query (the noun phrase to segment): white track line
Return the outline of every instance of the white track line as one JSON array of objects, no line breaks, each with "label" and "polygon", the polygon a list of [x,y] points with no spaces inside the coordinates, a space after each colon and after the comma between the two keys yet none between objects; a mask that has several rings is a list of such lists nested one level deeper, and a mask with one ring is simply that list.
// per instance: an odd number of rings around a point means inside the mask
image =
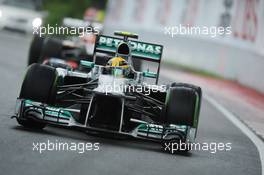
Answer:
[{"label": "white track line", "polygon": [[264,142],[251,130],[242,122],[231,112],[211,97],[205,94],[204,95],[204,99],[208,101],[210,103],[218,110],[228,119],[245,134],[256,146],[258,150],[260,157],[261,164],[262,168],[262,175],[264,175],[264,169],[263,171],[264,165]]}]

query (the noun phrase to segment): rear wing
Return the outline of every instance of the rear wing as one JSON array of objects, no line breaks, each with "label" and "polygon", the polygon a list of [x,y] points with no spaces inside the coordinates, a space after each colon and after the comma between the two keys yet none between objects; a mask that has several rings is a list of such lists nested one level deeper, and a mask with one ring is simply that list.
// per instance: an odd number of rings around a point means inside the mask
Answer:
[{"label": "rear wing", "polygon": [[[148,61],[160,63],[162,58],[163,46],[161,45],[150,43],[142,42],[134,40],[128,40],[129,43],[131,47],[131,53],[132,59],[134,58]],[[123,40],[124,39],[115,37],[103,35],[98,35],[96,41],[95,47],[94,49],[94,53],[105,53],[115,55],[117,47],[120,42],[123,42]]]},{"label": "rear wing", "polygon": [[93,58],[95,63],[96,55],[96,53],[104,53],[114,55],[116,54],[117,48],[120,42],[128,41],[131,47],[131,55],[132,59],[136,59],[149,61],[158,63],[158,67],[156,73],[154,73],[158,76],[151,77],[156,79],[156,84],[158,84],[159,74],[160,70],[160,66],[163,50],[163,46],[161,45],[133,40],[128,40],[128,37],[135,38],[137,38],[137,35],[133,36],[131,33],[121,32],[115,32],[116,35],[122,36],[126,37],[124,39],[110,36],[103,35],[99,35],[97,36],[95,45],[94,49],[94,53]]}]

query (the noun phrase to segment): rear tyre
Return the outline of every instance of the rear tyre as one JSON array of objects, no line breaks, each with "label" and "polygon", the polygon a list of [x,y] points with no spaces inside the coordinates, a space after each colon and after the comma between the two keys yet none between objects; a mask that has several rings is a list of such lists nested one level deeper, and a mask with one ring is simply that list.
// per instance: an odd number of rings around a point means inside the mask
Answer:
[{"label": "rear tyre", "polygon": [[44,38],[42,37],[37,36],[39,35],[34,35],[30,46],[29,53],[28,61],[28,65],[30,65],[34,63],[38,63],[41,55],[41,51],[43,46],[44,40]]},{"label": "rear tyre", "polygon": [[[54,104],[56,98],[57,84],[58,76],[55,68],[48,66],[35,63],[34,62],[28,69],[25,77],[23,81],[19,97],[21,99],[27,99],[51,105]],[[24,119],[22,120],[18,118],[18,123],[24,126],[25,127],[31,128],[40,129],[44,128],[46,124],[36,121],[29,119]]]},{"label": "rear tyre", "polygon": [[197,128],[199,111],[200,106],[201,90],[200,88],[192,85],[186,84],[177,83],[173,83],[169,89],[168,90],[166,98],[166,108],[165,106],[166,115],[165,113],[166,119],[166,123],[171,124],[184,125],[193,127]]},{"label": "rear tyre", "polygon": [[48,58],[52,57],[57,58],[61,58],[62,54],[63,46],[62,40],[55,38],[46,38],[44,42],[44,43],[41,53],[41,57],[40,62],[41,64],[44,60],[44,59],[48,57]]}]

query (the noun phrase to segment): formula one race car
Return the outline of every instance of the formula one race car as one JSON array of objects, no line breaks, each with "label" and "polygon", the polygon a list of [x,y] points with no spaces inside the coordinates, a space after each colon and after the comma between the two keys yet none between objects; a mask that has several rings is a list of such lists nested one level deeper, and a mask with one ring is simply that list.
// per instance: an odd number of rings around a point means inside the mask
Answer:
[{"label": "formula one race car", "polygon": [[[71,22],[73,19],[66,18],[63,22],[63,26],[61,27],[65,30],[62,32],[69,31],[70,28],[81,29],[84,31],[78,30],[82,33],[78,33],[79,35],[68,36],[60,37],[55,36],[49,37],[50,36],[41,35],[39,30],[38,34],[34,35],[32,41],[30,45],[28,60],[28,65],[35,63],[46,63],[50,61],[54,63],[54,62],[58,61],[59,63],[63,62],[74,69],[78,68],[81,59],[92,60],[93,51],[96,39],[96,35],[102,30],[102,24],[100,23],[84,21],[75,19],[74,18],[74,22]],[[85,29],[93,30],[87,34]],[[79,22],[76,26],[71,26],[76,23],[76,20]],[[68,21],[70,20],[70,24]]]},{"label": "formula one race car", "polygon": [[[62,38],[57,37],[53,37],[34,35],[30,45],[29,53],[28,58],[28,66],[34,63],[38,63],[50,65],[54,67],[70,68],[75,70],[80,68],[80,61],[83,60],[93,61],[93,53],[97,35],[102,32],[103,26],[101,23],[93,21],[85,21],[76,19],[68,18],[63,19],[63,29],[66,31],[67,28],[83,29],[84,30],[80,35],[64,37]],[[96,56],[101,59],[97,59],[96,64],[105,65],[110,58],[104,54],[100,54]],[[132,60],[134,65],[135,70],[139,71],[141,68],[141,60]],[[92,31],[86,34],[85,29],[88,29]]]},{"label": "formula one race car", "polygon": [[[92,69],[89,73],[58,68],[36,63],[29,66],[21,88],[20,94],[17,100],[15,116],[19,124],[29,128],[41,129],[50,124],[80,129],[88,132],[90,131],[130,137],[140,139],[151,141],[156,141],[162,144],[180,142],[185,143],[189,143],[193,142],[196,136],[198,124],[201,99],[201,89],[193,85],[181,83],[173,83],[169,86],[162,85],[158,85],[159,72],[163,46],[155,44],[136,41],[138,37],[136,34],[125,32],[114,32],[119,37],[115,37],[100,35],[97,37],[94,55],[94,62],[86,61],[81,61],[81,66]],[[132,59],[139,59],[156,63],[157,67],[155,72],[146,71],[140,72],[134,70],[133,66]],[[112,56],[106,65],[102,66],[94,63],[97,58],[97,53],[105,53]],[[148,84],[148,80],[155,80],[154,84]]]}]

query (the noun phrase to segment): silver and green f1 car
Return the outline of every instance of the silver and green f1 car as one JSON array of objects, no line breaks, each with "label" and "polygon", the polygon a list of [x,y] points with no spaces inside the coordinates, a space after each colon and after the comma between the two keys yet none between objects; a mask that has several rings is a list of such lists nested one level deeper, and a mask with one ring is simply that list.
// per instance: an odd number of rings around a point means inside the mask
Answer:
[{"label": "silver and green f1 car", "polygon": [[[158,84],[160,65],[163,50],[163,46],[155,44],[142,42],[137,41],[138,35],[126,32],[115,32],[116,37],[101,35],[97,36],[96,45],[94,51],[93,62],[82,60],[80,65],[91,70],[88,72],[77,71],[35,63],[29,66],[21,88],[20,94],[17,100],[15,116],[19,124],[29,128],[42,129],[48,124],[77,128],[89,132],[89,131],[107,133],[126,136],[134,138],[158,142],[162,144],[179,142],[186,143],[193,142],[196,136],[198,126],[201,97],[201,91],[200,87],[183,83],[173,83],[168,86]],[[136,59],[148,61],[156,63],[157,67],[155,72],[146,71],[140,72],[134,70],[132,59]],[[110,55],[112,57],[105,66],[94,64],[97,53],[102,53]],[[154,79],[155,83],[149,84],[149,79]]]}]

